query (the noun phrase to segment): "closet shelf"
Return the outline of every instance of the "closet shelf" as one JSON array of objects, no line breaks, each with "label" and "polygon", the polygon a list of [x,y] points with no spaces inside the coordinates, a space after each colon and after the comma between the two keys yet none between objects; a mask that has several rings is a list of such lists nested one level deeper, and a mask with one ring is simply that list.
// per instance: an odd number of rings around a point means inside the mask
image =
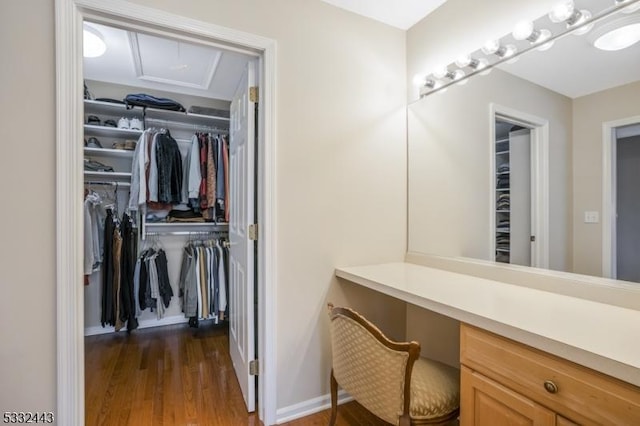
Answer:
[{"label": "closet shelf", "polygon": [[496,144],[501,143],[508,143],[510,139],[508,138],[510,137],[508,137],[504,138],[496,139]]},{"label": "closet shelf", "polygon": [[84,100],[84,106],[85,114],[94,114],[98,115],[102,114],[107,115],[125,115],[128,117],[134,117],[142,118],[142,109],[139,107],[134,107],[129,109],[123,104],[100,101],[92,100]]},{"label": "closet shelf", "polygon": [[132,150],[113,149],[103,148],[93,148],[85,147],[84,152],[85,156],[96,156],[118,158],[132,158],[134,151]]},{"label": "closet shelf", "polygon": [[502,151],[498,151],[497,150],[496,155],[500,155],[509,154],[510,151],[509,150],[506,150]]},{"label": "closet shelf", "polygon": [[508,209],[498,209],[497,208],[496,213],[510,213],[510,210]]},{"label": "closet shelf", "polygon": [[91,135],[108,137],[121,138],[128,138],[137,139],[143,132],[138,130],[122,129],[112,127],[93,125],[85,124],[84,127],[85,135]]},{"label": "closet shelf", "polygon": [[121,182],[125,182],[130,181],[131,177],[131,173],[127,172],[104,172],[84,171],[84,176],[85,180],[89,179],[91,180],[108,181]]},{"label": "closet shelf", "polygon": [[510,253],[510,249],[506,248],[496,248],[496,252],[505,253]]},{"label": "closet shelf", "polygon": [[175,111],[161,110],[147,108],[145,118],[148,123],[147,127],[156,122],[158,123],[167,122],[172,125],[180,125],[218,127],[226,129],[229,127],[230,119],[226,117],[205,115]]}]

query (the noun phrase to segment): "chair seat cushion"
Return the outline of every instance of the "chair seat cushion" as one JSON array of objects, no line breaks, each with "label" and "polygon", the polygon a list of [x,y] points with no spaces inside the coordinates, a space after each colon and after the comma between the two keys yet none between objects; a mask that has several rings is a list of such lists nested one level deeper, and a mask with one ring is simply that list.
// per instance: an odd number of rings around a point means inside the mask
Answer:
[{"label": "chair seat cushion", "polygon": [[415,363],[412,371],[410,415],[412,419],[419,420],[433,419],[447,415],[459,407],[460,393],[460,375],[459,370],[436,361],[424,358],[418,358]]}]

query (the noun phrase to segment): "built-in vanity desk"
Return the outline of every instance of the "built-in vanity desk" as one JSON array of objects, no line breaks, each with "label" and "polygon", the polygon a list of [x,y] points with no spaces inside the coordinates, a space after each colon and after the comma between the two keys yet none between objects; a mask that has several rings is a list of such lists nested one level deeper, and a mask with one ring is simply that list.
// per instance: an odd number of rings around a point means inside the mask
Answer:
[{"label": "built-in vanity desk", "polygon": [[493,425],[506,424],[561,425],[583,424],[640,425],[640,310],[493,280],[410,263],[399,262],[336,269],[336,276],[420,307],[460,321],[461,405],[461,425]]}]

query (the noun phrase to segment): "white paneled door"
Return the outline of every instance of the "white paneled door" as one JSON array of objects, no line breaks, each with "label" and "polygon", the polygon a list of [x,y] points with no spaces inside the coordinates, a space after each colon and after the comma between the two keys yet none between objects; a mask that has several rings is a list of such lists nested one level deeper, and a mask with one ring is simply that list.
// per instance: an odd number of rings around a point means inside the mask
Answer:
[{"label": "white paneled door", "polygon": [[249,412],[255,411],[256,377],[250,373],[249,365],[255,355],[255,294],[254,289],[255,273],[255,242],[249,237],[249,226],[254,223],[255,201],[255,158],[254,154],[256,103],[252,102],[250,95],[251,88],[256,86],[256,63],[249,62],[231,103],[230,138],[230,151],[229,155],[230,165],[230,217],[229,222],[230,256],[229,266],[230,274],[229,331],[231,359]]}]

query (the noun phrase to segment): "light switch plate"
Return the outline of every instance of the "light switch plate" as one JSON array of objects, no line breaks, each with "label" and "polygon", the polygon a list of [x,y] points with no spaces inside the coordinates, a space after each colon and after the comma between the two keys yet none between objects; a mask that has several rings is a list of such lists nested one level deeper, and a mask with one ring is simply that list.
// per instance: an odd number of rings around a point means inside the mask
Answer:
[{"label": "light switch plate", "polygon": [[585,211],[584,216],[584,223],[599,223],[599,212],[597,211]]}]

